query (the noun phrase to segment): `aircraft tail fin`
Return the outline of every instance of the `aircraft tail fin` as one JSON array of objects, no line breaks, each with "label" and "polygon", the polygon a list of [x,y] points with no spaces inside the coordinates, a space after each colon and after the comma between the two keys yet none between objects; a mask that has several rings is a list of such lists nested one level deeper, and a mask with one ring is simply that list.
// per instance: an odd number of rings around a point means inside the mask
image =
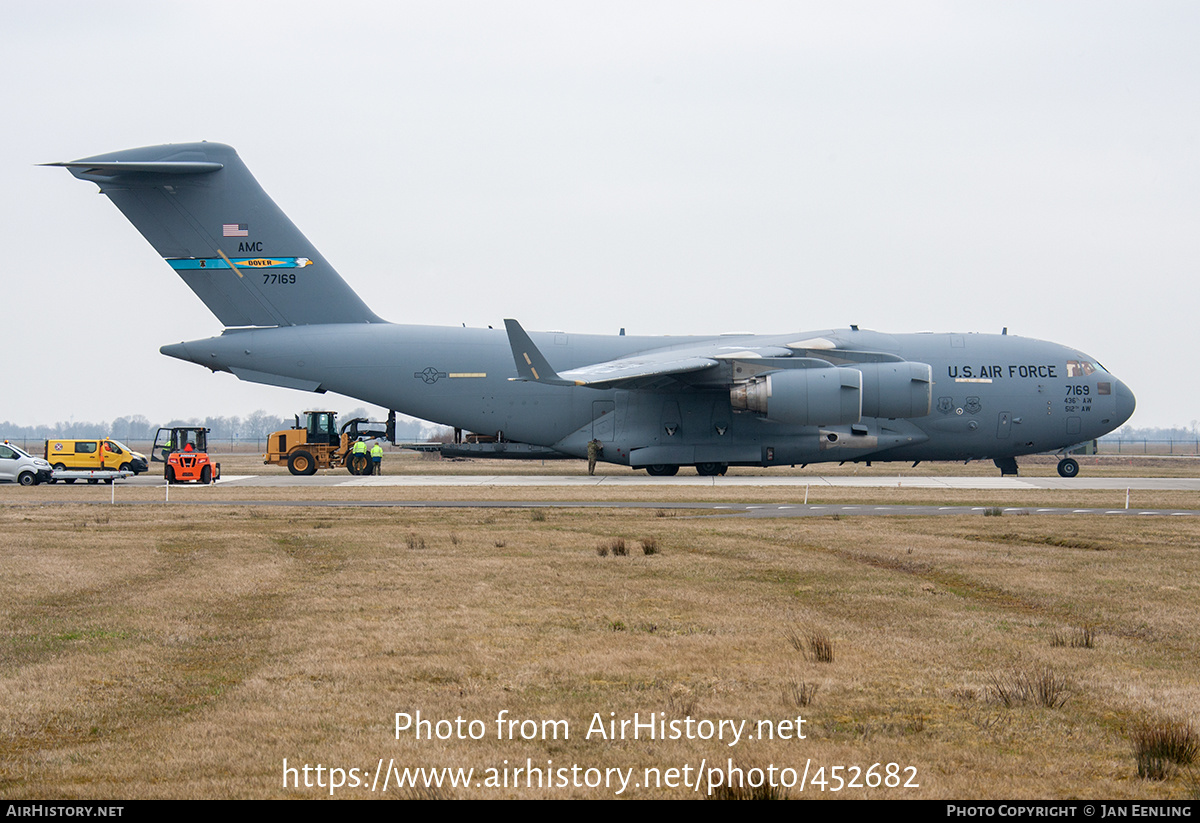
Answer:
[{"label": "aircraft tail fin", "polygon": [[375,315],[262,189],[230,145],[204,142],[138,148],[48,165],[66,167],[76,178],[94,181],[226,327],[384,322]]}]

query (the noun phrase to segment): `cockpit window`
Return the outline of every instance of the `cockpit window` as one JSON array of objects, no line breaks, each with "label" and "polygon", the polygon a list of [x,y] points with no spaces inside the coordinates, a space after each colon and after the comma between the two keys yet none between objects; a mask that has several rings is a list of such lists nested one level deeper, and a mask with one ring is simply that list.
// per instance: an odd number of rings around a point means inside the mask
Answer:
[{"label": "cockpit window", "polygon": [[1091,363],[1086,361],[1070,360],[1067,363],[1067,378],[1085,377],[1092,374],[1096,371],[1096,367]]}]

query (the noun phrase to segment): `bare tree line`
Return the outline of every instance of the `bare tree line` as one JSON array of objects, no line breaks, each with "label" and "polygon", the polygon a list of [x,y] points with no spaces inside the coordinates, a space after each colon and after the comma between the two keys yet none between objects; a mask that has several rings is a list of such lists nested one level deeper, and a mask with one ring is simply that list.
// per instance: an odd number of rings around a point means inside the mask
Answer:
[{"label": "bare tree line", "polygon": [[[0,422],[0,437],[15,440],[73,439],[109,437],[128,442],[153,441],[157,428],[181,425],[192,426],[203,426],[211,430],[210,439],[224,441],[243,441],[264,439],[275,431],[290,428],[296,423],[294,415],[278,416],[259,409],[244,417],[235,416],[213,416],[202,418],[176,418],[153,422],[141,414],[119,417],[111,421],[60,421],[50,424],[19,426],[8,421]],[[397,440],[418,440],[441,429],[419,420],[397,418]],[[345,421],[357,417],[382,420],[383,414],[360,407],[339,418]]]}]

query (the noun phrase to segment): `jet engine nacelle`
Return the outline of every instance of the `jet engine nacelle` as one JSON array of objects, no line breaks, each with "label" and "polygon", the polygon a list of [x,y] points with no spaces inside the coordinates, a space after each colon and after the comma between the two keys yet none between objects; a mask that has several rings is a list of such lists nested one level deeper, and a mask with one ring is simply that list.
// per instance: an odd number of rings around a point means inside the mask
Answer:
[{"label": "jet engine nacelle", "polygon": [[735,386],[731,390],[731,404],[734,409],[754,411],[774,421],[800,425],[833,425],[859,422],[862,415],[862,393],[863,373],[855,369],[835,367],[831,368],[791,369],[774,372]]},{"label": "jet engine nacelle", "polygon": [[866,417],[885,418],[913,418],[927,416],[932,411],[932,369],[929,364],[905,361],[901,362],[871,363],[858,366],[863,376],[862,414]]}]

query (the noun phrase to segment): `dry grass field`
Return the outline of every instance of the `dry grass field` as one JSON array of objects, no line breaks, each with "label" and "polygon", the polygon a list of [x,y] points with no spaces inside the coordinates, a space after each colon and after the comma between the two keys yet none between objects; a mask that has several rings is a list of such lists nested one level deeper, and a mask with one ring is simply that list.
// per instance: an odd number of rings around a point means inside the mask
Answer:
[{"label": "dry grass field", "polygon": [[[757,768],[797,785],[779,790],[787,797],[1036,798],[1198,798],[1200,765],[1194,761],[1200,705],[1200,520],[1193,518],[982,516],[744,520],[656,510],[315,508],[256,505],[237,487],[172,491],[171,504],[126,504],[162,498],[155,489],[103,488],[9,488],[0,493],[0,798],[251,798],[328,796],[331,767],[340,797],[614,797],[629,774],[622,797],[701,797],[731,762],[752,780]],[[256,489],[259,500],[484,497],[484,490]],[[381,759],[384,766],[475,769],[471,785],[436,789],[370,786]],[[933,495],[942,505],[1116,505],[1110,492],[1043,492],[1025,504],[997,491]],[[603,739],[593,721],[632,720],[635,712],[694,735],[721,729],[724,739]],[[441,741],[396,732],[396,713],[429,720],[481,721]],[[927,502],[923,491],[822,489],[821,500]],[[805,739],[763,740],[758,724],[799,718]],[[559,489],[556,499],[597,499],[609,491]],[[669,490],[680,502],[734,490]],[[528,723],[497,739],[498,714]],[[1175,493],[1170,506],[1200,508],[1196,493]],[[747,489],[745,499],[785,499],[770,489]],[[284,759],[302,784],[285,788]],[[198,497],[230,505],[179,506]],[[528,490],[501,489],[499,499],[517,499]],[[774,729],[794,738],[794,724]]]}]

